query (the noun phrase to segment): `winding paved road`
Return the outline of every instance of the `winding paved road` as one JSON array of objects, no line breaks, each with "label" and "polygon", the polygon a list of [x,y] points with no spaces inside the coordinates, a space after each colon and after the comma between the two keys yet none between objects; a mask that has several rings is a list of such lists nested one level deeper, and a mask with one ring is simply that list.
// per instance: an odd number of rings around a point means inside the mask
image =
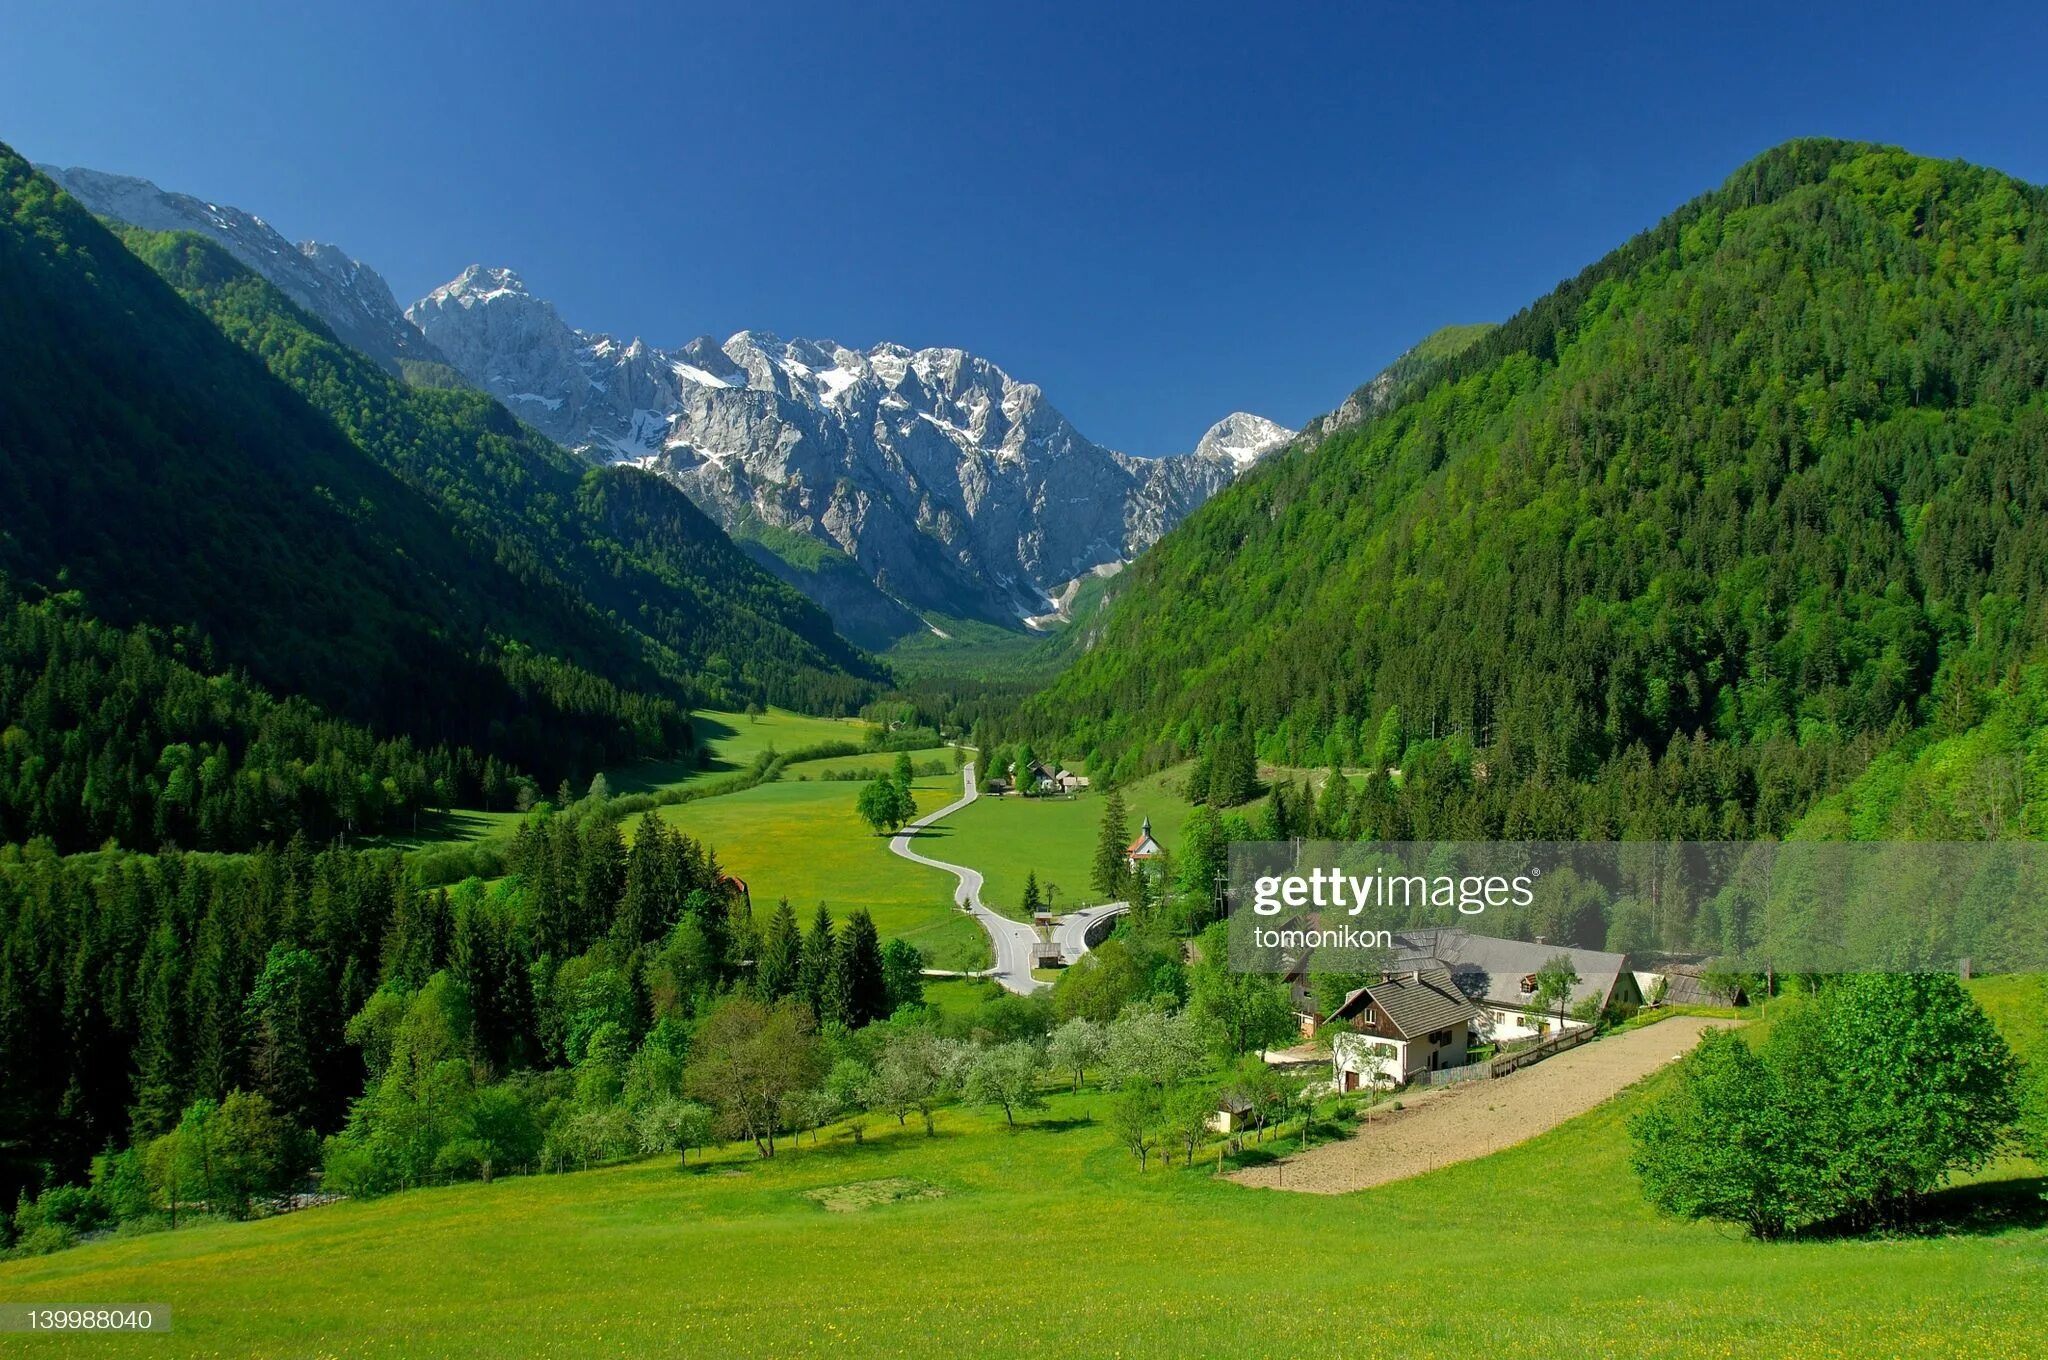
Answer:
[{"label": "winding paved road", "polygon": [[1130,908],[1128,902],[1113,902],[1096,906],[1080,908],[1056,919],[1053,931],[1053,939],[1061,945],[1064,956],[1070,962],[1089,951],[1088,933],[1099,923],[1110,918],[1128,914]]},{"label": "winding paved road", "polygon": [[910,848],[912,839],[919,832],[977,800],[976,764],[970,761],[962,766],[963,796],[951,804],[911,821],[889,842],[889,849],[899,857],[953,874],[959,882],[954,903],[977,919],[991,939],[995,968],[976,976],[994,977],[1005,989],[1027,995],[1048,985],[1031,977],[1032,949],[1038,938],[1032,925],[1002,916],[986,907],[980,899],[984,876],[975,869],[927,857]]}]

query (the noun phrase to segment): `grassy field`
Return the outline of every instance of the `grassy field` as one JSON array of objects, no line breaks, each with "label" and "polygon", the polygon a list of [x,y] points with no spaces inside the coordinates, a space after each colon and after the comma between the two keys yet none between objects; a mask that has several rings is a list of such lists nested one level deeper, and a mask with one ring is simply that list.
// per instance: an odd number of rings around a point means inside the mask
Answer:
[{"label": "grassy field", "polygon": [[[785,767],[781,778],[785,780],[820,779],[829,774],[845,775],[858,773],[885,774],[893,770],[898,752],[869,752],[854,755],[830,757],[792,763]],[[943,762],[949,771],[953,768],[953,748],[947,747],[919,748],[908,752],[915,767],[936,761]]]},{"label": "grassy field", "polygon": [[[1093,859],[1105,797],[1092,791],[1070,798],[983,798],[918,837],[921,853],[981,870],[986,878],[984,901],[998,911],[1019,917],[1026,875],[1035,872],[1041,885],[1051,882],[1059,887],[1055,907],[1079,906],[1099,900],[1091,885]],[[1135,782],[1123,789],[1129,825],[1134,838],[1144,817],[1151,816],[1155,835],[1170,851],[1177,845],[1179,830],[1192,808],[1179,794],[1187,770],[1177,767]]]},{"label": "grassy field", "polygon": [[756,720],[742,713],[704,711],[693,714],[692,721],[700,747],[713,753],[710,763],[700,767],[692,761],[648,761],[607,772],[607,781],[614,795],[684,788],[709,782],[747,768],[759,754],[771,747],[784,754],[830,742],[860,742],[873,725],[854,719],[818,718],[771,707]]},{"label": "grassy field", "polygon": [[[694,758],[643,762],[606,771],[607,784],[613,796],[706,786],[745,770],[761,752],[771,747],[784,754],[833,742],[862,742],[873,725],[854,719],[818,718],[772,708],[755,720],[742,713],[704,711],[691,718],[700,744],[713,754],[709,764],[699,765]],[[494,838],[510,839],[525,814],[510,810],[455,809],[446,813],[423,816],[416,833],[368,838],[366,843],[410,850],[433,850]],[[870,755],[856,759],[885,765],[894,757]],[[811,770],[828,767],[820,762],[792,768]]]},{"label": "grassy field", "polygon": [[984,1002],[999,994],[1001,988],[992,981],[984,979],[927,979],[925,983],[925,1002],[944,1015],[959,1017],[971,1016]]},{"label": "grassy field", "polygon": [[[931,967],[962,969],[986,967],[990,960],[986,935],[972,919],[952,907],[953,878],[889,854],[886,838],[874,834],[854,811],[859,782],[783,780],[724,795],[659,808],[661,819],[714,847],[723,867],[747,881],[757,920],[763,923],[779,897],[788,897],[807,929],[818,902],[825,901],[839,921],[856,906],[869,909],[882,936],[906,938],[925,950]],[[930,810],[958,796],[959,775],[921,777],[913,785],[920,808]],[[638,819],[627,819],[629,835]]]},{"label": "grassy field", "polygon": [[1533,1141],[1481,1160],[1351,1196],[1317,1197],[1250,1189],[1180,1168],[1141,1175],[1100,1124],[1104,1096],[1057,1094],[1014,1133],[983,1111],[942,1110],[938,1138],[879,1119],[861,1147],[834,1130],[765,1164],[734,1147],[680,1173],[670,1158],[584,1173],[433,1190],[258,1222],[97,1243],[55,1256],[0,1265],[0,1296],[11,1302],[153,1301],[173,1307],[177,1331],[151,1340],[19,1338],[9,1351],[24,1355],[469,1357],[504,1356],[1295,1356],[1352,1353],[1389,1357],[2037,1357],[2048,1294],[2048,1240],[2037,1172],[2025,1162],[1999,1168],[2000,1180],[1936,1197],[1953,1231],[1929,1238],[1760,1244],[1727,1230],[1662,1220],[1645,1207],[1626,1164],[1625,1122],[1644,1097],[1638,1089]]}]

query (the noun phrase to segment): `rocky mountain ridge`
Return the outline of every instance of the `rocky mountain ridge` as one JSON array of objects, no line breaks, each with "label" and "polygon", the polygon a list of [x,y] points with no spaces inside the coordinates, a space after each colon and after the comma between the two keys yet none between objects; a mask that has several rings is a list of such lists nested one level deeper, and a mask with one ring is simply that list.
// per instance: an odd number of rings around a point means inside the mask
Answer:
[{"label": "rocky mountain ridge", "polygon": [[[922,625],[925,614],[1008,625],[1057,614],[1057,599],[1069,581],[1137,554],[1235,476],[1293,437],[1292,431],[1246,412],[1227,416],[1186,455],[1142,459],[1087,440],[1033,385],[964,350],[881,344],[865,349],[750,330],[666,349],[575,329],[509,269],[474,266],[408,309],[407,317],[468,377],[554,439],[599,461],[631,461],[670,478],[761,557],[818,598],[854,637],[873,646]],[[873,591],[848,590],[844,563],[855,564]]]}]

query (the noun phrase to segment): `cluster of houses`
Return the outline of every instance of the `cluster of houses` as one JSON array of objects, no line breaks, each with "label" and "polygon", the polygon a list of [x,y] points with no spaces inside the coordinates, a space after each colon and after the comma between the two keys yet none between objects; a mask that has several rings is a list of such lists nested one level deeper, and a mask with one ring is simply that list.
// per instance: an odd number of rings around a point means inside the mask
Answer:
[{"label": "cluster of houses", "polygon": [[1076,793],[1089,787],[1090,779],[1058,765],[1052,765],[1033,759],[1020,774],[1014,762],[987,780],[982,787],[982,792],[995,796],[1016,792],[1063,795]]},{"label": "cluster of houses", "polygon": [[[1676,963],[1637,970],[1625,954],[1490,937],[1448,926],[1395,932],[1395,956],[1381,981],[1353,990],[1328,1017],[1319,1016],[1304,975],[1292,978],[1294,999],[1306,1036],[1328,1027],[1339,1028],[1331,1044],[1332,1083],[1339,1090],[1401,1086],[1441,1071],[1466,1067],[1475,1046],[1500,1048],[1560,1036],[1589,1027],[1611,1008],[1635,1009],[1651,1001],[1679,1004],[1705,1001],[1698,964]],[[1539,973],[1562,956],[1577,977],[1563,998],[1540,996]]]}]

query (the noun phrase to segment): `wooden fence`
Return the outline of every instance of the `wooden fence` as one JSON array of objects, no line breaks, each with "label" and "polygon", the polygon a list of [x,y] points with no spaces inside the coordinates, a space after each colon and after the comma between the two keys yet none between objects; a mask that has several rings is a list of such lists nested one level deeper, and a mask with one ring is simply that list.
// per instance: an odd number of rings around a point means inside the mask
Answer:
[{"label": "wooden fence", "polygon": [[1529,1047],[1495,1057],[1487,1064],[1490,1076],[1496,1079],[1586,1042],[1596,1036],[1596,1026],[1584,1025],[1543,1040]]}]

